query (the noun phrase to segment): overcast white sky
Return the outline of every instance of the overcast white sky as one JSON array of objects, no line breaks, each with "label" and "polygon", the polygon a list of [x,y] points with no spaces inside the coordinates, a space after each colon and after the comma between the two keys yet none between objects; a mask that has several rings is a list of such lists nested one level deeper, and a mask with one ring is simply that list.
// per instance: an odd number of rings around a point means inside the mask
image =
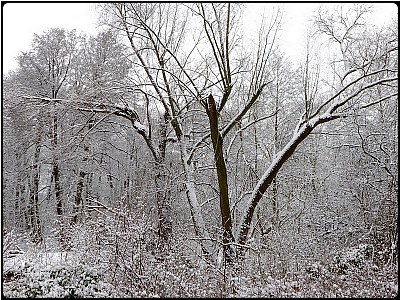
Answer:
[{"label": "overcast white sky", "polygon": [[70,30],[73,29],[91,34],[95,34],[97,29],[97,14],[93,4],[85,3],[7,3],[3,8],[3,46],[3,74],[17,67],[17,63],[14,58],[21,52],[29,50],[33,39],[34,34],[41,34],[50,28],[57,27],[65,28]]},{"label": "overcast white sky", "polygon": [[[2,48],[3,62],[3,75],[9,71],[16,68],[17,64],[15,58],[20,52],[29,50],[33,37],[34,33],[41,34],[48,29],[54,27],[60,27],[68,29],[74,29],[91,34],[95,34],[97,29],[97,13],[94,4],[86,3],[7,3],[3,8],[3,18],[2,22],[3,32]],[[281,42],[284,52],[294,60],[299,59],[303,50],[304,40],[307,28],[307,23],[315,9],[317,9],[320,3],[283,3],[286,15],[282,32]],[[373,21],[379,25],[389,22],[393,18],[397,18],[398,9],[396,5],[391,3],[374,3],[375,11]],[[247,21],[245,26],[251,31],[255,30],[259,27],[259,22],[263,9],[262,4],[249,4],[244,16]]]}]

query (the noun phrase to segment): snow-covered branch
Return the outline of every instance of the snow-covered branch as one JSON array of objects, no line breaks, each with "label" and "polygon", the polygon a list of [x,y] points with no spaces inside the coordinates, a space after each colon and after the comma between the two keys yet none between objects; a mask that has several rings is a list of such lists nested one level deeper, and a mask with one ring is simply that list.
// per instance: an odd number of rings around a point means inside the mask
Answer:
[{"label": "snow-covered branch", "polygon": [[[317,115],[321,113],[322,109],[332,102],[334,100],[337,98],[349,88],[365,78],[385,72],[395,72],[386,68],[382,69],[363,75],[349,83],[338,91],[337,93],[327,100],[322,103],[311,117],[317,116]],[[389,81],[397,80],[397,77],[396,77],[392,79],[382,79],[385,81],[379,81],[379,80],[374,83],[364,87],[364,88],[357,90],[360,92],[364,90],[377,84]],[[341,102],[347,103],[346,102],[351,99],[349,99],[347,100]]]},{"label": "snow-covered branch", "polygon": [[86,111],[96,113],[107,114],[111,114],[122,117],[129,120],[136,131],[143,137],[151,152],[155,160],[158,161],[160,160],[160,153],[158,148],[153,141],[149,135],[149,131],[147,127],[141,123],[138,115],[136,111],[131,108],[127,106],[122,106],[115,104],[103,103],[91,101],[77,100],[62,99],[60,98],[54,99],[46,97],[28,96],[21,96],[24,98],[30,100],[34,100],[46,103],[54,103],[67,105],[71,105],[74,109],[82,111]]}]

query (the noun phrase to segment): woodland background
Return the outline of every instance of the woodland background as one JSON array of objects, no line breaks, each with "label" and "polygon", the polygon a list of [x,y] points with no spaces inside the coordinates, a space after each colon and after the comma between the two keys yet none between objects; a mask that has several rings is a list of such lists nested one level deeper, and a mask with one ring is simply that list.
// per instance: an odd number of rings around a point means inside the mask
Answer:
[{"label": "woodland background", "polygon": [[100,21],[108,27],[94,37],[57,27],[35,35],[31,49],[18,57],[19,67],[3,77],[2,195],[3,293],[7,297],[84,296],[107,297],[232,297],[255,296],[293,297],[326,296],[387,297],[397,295],[398,223],[398,20],[385,27],[372,26],[369,21],[370,7],[364,4],[345,4],[328,8],[322,5],[310,23],[307,42],[302,63],[295,65],[288,60],[278,43],[283,14],[279,7],[272,5],[253,41],[243,36],[242,4],[204,3],[109,3],[101,5]]}]

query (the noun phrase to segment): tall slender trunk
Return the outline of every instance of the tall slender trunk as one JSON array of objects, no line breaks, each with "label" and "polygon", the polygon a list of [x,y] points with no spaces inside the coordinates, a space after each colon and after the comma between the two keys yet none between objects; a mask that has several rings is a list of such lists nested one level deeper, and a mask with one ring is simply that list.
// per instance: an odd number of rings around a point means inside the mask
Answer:
[{"label": "tall slender trunk", "polygon": [[160,250],[164,251],[168,251],[170,242],[172,236],[172,232],[171,199],[170,190],[168,184],[168,176],[164,160],[156,162],[156,173],[155,177],[156,195],[157,208],[159,221],[158,226],[158,233],[160,240]]},{"label": "tall slender trunk", "polygon": [[41,144],[37,143],[35,149],[34,158],[32,168],[32,172],[30,180],[28,181],[29,191],[28,209],[27,210],[29,229],[31,229],[33,240],[34,242],[38,243],[42,241],[42,231],[40,218],[39,211],[39,207],[38,203],[39,193],[38,195],[39,188],[40,168],[38,164],[40,151],[40,145]]},{"label": "tall slender trunk", "polygon": [[[272,182],[272,210],[273,214],[272,219],[272,227],[276,229],[279,227],[279,221],[278,200],[278,186],[276,178],[274,178]],[[275,111],[277,111],[277,112],[274,117],[274,156],[277,152],[278,146],[278,112],[279,106],[278,108],[279,102],[279,84],[277,84],[276,87],[275,107]]]},{"label": "tall slender trunk", "polygon": [[220,196],[220,208],[223,232],[223,247],[225,260],[229,262],[233,260],[234,251],[231,244],[234,240],[232,232],[232,224],[229,200],[227,172],[225,162],[223,151],[223,140],[218,128],[218,117],[214,97],[210,94],[208,98],[208,103],[207,112],[210,125],[211,137],[214,151],[214,155],[216,166]]},{"label": "tall slender trunk", "polygon": [[53,129],[52,144],[54,153],[53,154],[53,163],[52,174],[54,181],[54,186],[56,201],[56,207],[57,217],[61,217],[63,213],[62,208],[61,190],[60,179],[60,174],[58,158],[57,152],[58,136],[58,119],[56,110],[54,110],[53,123]]},{"label": "tall slender trunk", "polygon": [[26,214],[26,207],[24,202],[25,196],[25,188],[23,183],[22,174],[23,170],[22,172],[20,165],[21,159],[21,155],[20,153],[16,153],[16,161],[18,166],[17,171],[18,172],[16,180],[15,191],[15,204],[14,206],[15,210],[14,214],[15,222],[16,227],[22,230],[26,226],[26,222],[24,225],[24,214]]},{"label": "tall slender trunk", "polygon": [[278,172],[286,161],[290,158],[299,144],[310,134],[314,127],[306,125],[301,130],[297,135],[293,137],[285,147],[285,148],[276,154],[275,157],[270,166],[264,174],[257,185],[253,193],[249,204],[245,211],[239,234],[239,243],[244,244],[246,243],[249,230],[250,230],[252,218],[258,203],[266,191],[270,186],[276,176]]},{"label": "tall slender trunk", "polygon": [[14,224],[15,224],[17,228],[22,228],[21,223],[22,219],[20,217],[21,208],[21,204],[20,204],[22,196],[21,194],[19,179],[17,179],[17,182],[15,188],[15,194],[14,213]]},{"label": "tall slender trunk", "polygon": [[26,222],[24,225],[24,216],[26,213],[26,208],[24,204],[25,194],[25,189],[24,185],[20,182],[21,178],[18,178],[18,179],[15,190],[15,210],[14,214],[15,218],[15,224],[17,228],[22,229],[26,227]]},{"label": "tall slender trunk", "polygon": [[84,171],[80,170],[78,180],[74,206],[73,213],[72,223],[76,223],[78,219],[78,216],[82,201],[82,194],[84,183],[84,178],[86,174]]},{"label": "tall slender trunk", "polygon": [[60,174],[59,167],[57,162],[54,162],[53,165],[52,175],[54,179],[54,185],[56,201],[56,208],[57,216],[61,217],[63,213],[62,208],[61,194],[60,179]]},{"label": "tall slender trunk", "polygon": [[156,172],[155,177],[156,195],[156,199],[159,222],[158,225],[158,233],[160,241],[159,249],[162,252],[168,252],[172,235],[172,217],[171,194],[168,180],[169,178],[165,162],[166,152],[167,130],[168,122],[168,115],[166,111],[163,119],[160,123],[159,134],[160,132],[160,138],[158,148],[159,157],[155,157],[156,167],[155,165]]},{"label": "tall slender trunk", "polygon": [[203,254],[212,261],[215,262],[216,260],[213,244],[210,237],[205,225],[201,210],[201,207],[198,201],[196,193],[193,165],[188,162],[188,155],[185,141],[182,140],[182,136],[178,136],[181,155],[181,159],[184,169],[185,179],[186,193],[188,201],[190,206],[190,210],[196,236],[199,240]]},{"label": "tall slender trunk", "polygon": [[[56,204],[56,216],[57,214],[56,224],[58,233],[58,237],[60,244],[63,249],[66,249],[68,244],[67,237],[65,231],[65,221],[63,217],[62,191],[61,187],[60,178],[59,158],[58,147],[58,115],[57,111],[54,106],[53,117],[52,140],[53,153],[52,172],[52,177],[54,181],[54,189]],[[51,97],[56,98],[56,94],[57,93],[53,92]]]},{"label": "tall slender trunk", "polygon": [[[213,262],[216,262],[216,258],[214,248],[209,234],[206,228],[204,220],[202,215],[201,208],[197,198],[195,183],[194,170],[193,166],[189,159],[187,139],[183,133],[181,126],[177,118],[174,117],[171,121],[171,124],[174,130],[178,140],[180,152],[181,161],[184,168],[185,183],[186,189],[186,194],[190,208],[190,211],[195,232],[202,250],[202,253],[209,259]],[[172,110],[175,116],[174,108]]]}]

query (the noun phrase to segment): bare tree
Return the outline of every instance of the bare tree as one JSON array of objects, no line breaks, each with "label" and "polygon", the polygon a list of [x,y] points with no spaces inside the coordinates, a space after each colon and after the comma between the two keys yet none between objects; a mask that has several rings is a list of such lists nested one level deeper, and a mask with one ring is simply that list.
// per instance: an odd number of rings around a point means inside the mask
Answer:
[{"label": "bare tree", "polygon": [[[70,71],[72,61],[74,58],[77,39],[74,31],[68,32],[62,29],[52,29],[40,36],[36,35],[33,42],[32,52],[24,53],[20,58],[20,64],[21,72],[25,72],[35,80],[37,87],[36,94],[44,97],[57,98],[65,84]],[[52,112],[51,141],[51,145],[53,156],[51,177],[54,183],[54,190],[56,202],[56,212],[58,217],[62,218],[63,212],[62,191],[60,179],[59,150],[59,112],[53,108]],[[34,190],[37,195],[37,187],[39,180],[36,175],[31,186],[35,186]],[[40,152],[40,145],[34,155],[36,162]]]},{"label": "bare tree", "polygon": [[[329,96],[325,95],[321,96],[318,103],[307,118],[305,111],[293,132],[293,138],[278,152],[258,183],[251,196],[243,215],[243,220],[240,227],[238,239],[242,245],[246,242],[255,210],[260,200],[285,162],[289,159],[303,140],[307,138],[318,125],[351,115],[355,111],[359,111],[376,104],[394,98],[397,94],[396,86],[397,76],[397,69],[388,58],[398,49],[394,42],[396,41],[388,38],[383,44],[379,41],[384,38],[379,36],[378,43],[374,43],[374,51],[368,51],[363,58],[353,55],[359,51],[368,50],[362,43],[363,39],[357,39],[357,35],[364,34],[357,29],[364,29],[359,22],[366,11],[361,7],[356,6],[353,14],[346,17],[342,14],[337,15],[327,18],[319,14],[316,19],[316,24],[320,33],[329,37],[335,45],[339,44],[342,55],[340,62],[343,66],[338,67],[333,60],[332,65],[339,78],[339,82]],[[382,86],[387,86],[388,90],[383,96],[371,99],[365,96]],[[333,27],[332,17],[341,24],[344,33]]]},{"label": "bare tree", "polygon": [[[280,26],[281,14],[279,10],[274,12],[269,20],[263,20],[254,52],[244,50],[237,45],[239,13],[236,6],[228,3],[187,5],[144,3],[119,3],[104,5],[110,26],[127,39],[131,68],[129,76],[123,76],[109,85],[107,79],[102,83],[114,93],[104,94],[94,93],[86,98],[77,93],[75,98],[56,98],[44,95],[26,96],[32,100],[52,105],[66,105],[78,111],[104,115],[98,122],[110,115],[126,119],[141,137],[153,162],[158,234],[162,251],[169,248],[173,231],[171,187],[171,171],[168,166],[170,149],[179,150],[181,173],[176,177],[182,176],[196,237],[204,254],[216,261],[216,244],[221,244],[226,262],[234,261],[236,247],[247,250],[252,231],[252,223],[261,199],[272,186],[274,223],[278,223],[278,174],[299,147],[318,126],[336,120],[342,120],[397,97],[397,62],[394,55],[397,51],[397,37],[392,33],[373,32],[362,21],[367,11],[363,6],[355,6],[346,16],[340,8],[333,14],[320,11],[315,18],[315,33],[309,36],[304,64],[296,74],[287,71],[294,81],[281,82],[282,63],[276,50],[276,41]],[[240,137],[238,148],[252,146],[243,136],[243,132],[274,116],[271,128],[273,149],[269,149],[272,160],[265,169],[256,155],[257,170],[252,172],[251,192],[243,190],[233,193],[230,183],[231,151],[236,145],[236,136]],[[280,91],[294,84],[299,96],[290,98],[290,114],[285,115],[285,130],[294,127],[291,134],[282,133],[279,123],[279,106],[289,95]],[[215,210],[212,199],[218,199],[218,225],[215,239],[203,213],[207,204]],[[311,49],[313,38],[332,49],[319,64],[314,62]],[[208,172],[208,183],[196,182],[201,176],[196,165],[201,158],[212,165],[206,167],[216,173],[216,182]],[[256,145],[269,137],[255,129],[254,134],[256,154],[262,147]],[[184,46],[188,28],[193,29],[194,47]],[[76,204],[80,201],[81,186],[78,181],[76,192]],[[200,203],[199,192],[212,197]],[[189,13],[202,23],[190,24]],[[269,104],[263,110],[256,108],[259,101]],[[223,142],[228,137],[232,137],[229,146]],[[298,121],[291,117],[291,113],[299,116]],[[259,178],[258,171],[264,168],[263,175]],[[278,143],[278,137],[281,132],[284,137]],[[211,152],[212,161],[206,159]]]}]

